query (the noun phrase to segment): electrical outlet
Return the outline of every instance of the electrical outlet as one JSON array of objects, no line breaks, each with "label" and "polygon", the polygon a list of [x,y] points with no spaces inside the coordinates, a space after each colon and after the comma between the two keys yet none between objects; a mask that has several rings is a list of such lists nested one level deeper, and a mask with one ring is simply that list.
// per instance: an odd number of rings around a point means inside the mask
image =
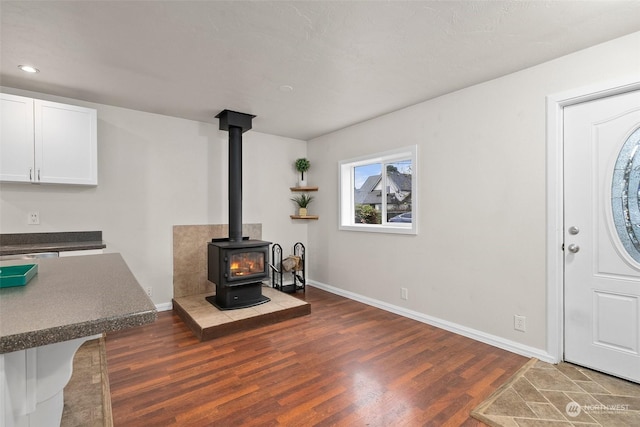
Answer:
[{"label": "electrical outlet", "polygon": [[401,299],[404,300],[408,300],[408,289],[406,288],[401,288]]},{"label": "electrical outlet", "polygon": [[150,297],[152,297],[152,287],[147,287],[146,290],[147,295]]},{"label": "electrical outlet", "polygon": [[27,225],[39,225],[40,223],[40,216],[38,211],[32,211],[28,213]]},{"label": "electrical outlet", "polygon": [[518,315],[514,315],[514,329],[518,331],[525,332],[526,332],[526,317],[524,316]]}]

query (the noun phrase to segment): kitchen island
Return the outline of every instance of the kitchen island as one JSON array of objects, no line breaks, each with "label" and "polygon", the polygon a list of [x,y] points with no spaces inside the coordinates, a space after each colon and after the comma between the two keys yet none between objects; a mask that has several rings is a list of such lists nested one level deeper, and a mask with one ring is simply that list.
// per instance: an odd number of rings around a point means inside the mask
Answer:
[{"label": "kitchen island", "polygon": [[[38,273],[26,286],[0,288],[0,406],[0,427],[59,425],[63,407],[63,388],[70,379],[74,354],[83,342],[100,336],[105,332],[120,330],[154,322],[157,314],[154,306],[129,269],[119,253],[62,258],[37,259]],[[34,263],[33,259],[22,261],[2,261],[0,266]]]}]

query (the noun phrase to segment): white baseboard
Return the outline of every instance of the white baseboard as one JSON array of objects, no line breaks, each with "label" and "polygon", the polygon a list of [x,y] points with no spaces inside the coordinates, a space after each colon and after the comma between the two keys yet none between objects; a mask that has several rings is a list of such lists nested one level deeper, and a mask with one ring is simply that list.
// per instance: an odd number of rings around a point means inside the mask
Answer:
[{"label": "white baseboard", "polygon": [[441,319],[381,301],[315,281],[311,280],[306,280],[308,285],[369,305],[436,327],[446,330],[489,345],[527,357],[533,357],[545,362],[552,363],[558,363],[558,361],[550,354],[544,350],[532,347],[513,341]]},{"label": "white baseboard", "polygon": [[173,306],[171,302],[167,302],[167,303],[156,304],[155,306],[157,311],[160,312],[165,311],[169,311],[173,309]]}]

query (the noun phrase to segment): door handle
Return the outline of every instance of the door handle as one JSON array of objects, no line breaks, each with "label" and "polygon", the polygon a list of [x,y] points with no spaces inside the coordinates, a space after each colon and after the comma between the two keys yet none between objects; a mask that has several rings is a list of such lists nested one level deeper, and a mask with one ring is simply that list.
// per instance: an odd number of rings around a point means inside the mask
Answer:
[{"label": "door handle", "polygon": [[578,227],[574,226],[571,226],[568,230],[569,234],[573,235],[577,235],[580,231]]},{"label": "door handle", "polygon": [[578,245],[574,244],[570,244],[568,247],[569,252],[574,253],[575,253],[579,252],[580,248]]}]

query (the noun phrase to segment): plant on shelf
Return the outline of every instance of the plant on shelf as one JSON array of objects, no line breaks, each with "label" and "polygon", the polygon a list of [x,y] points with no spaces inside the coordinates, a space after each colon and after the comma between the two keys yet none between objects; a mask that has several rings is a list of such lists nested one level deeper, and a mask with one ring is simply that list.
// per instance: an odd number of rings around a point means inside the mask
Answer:
[{"label": "plant on shelf", "polygon": [[307,184],[306,181],[304,173],[310,168],[310,162],[308,159],[304,158],[300,158],[295,161],[295,167],[297,171],[301,173],[301,177],[299,181],[299,187],[306,187]]},{"label": "plant on shelf", "polygon": [[308,194],[300,194],[290,199],[293,201],[298,205],[299,209],[299,216],[303,217],[307,216],[307,208],[310,203],[313,199],[313,196],[309,196]]}]

